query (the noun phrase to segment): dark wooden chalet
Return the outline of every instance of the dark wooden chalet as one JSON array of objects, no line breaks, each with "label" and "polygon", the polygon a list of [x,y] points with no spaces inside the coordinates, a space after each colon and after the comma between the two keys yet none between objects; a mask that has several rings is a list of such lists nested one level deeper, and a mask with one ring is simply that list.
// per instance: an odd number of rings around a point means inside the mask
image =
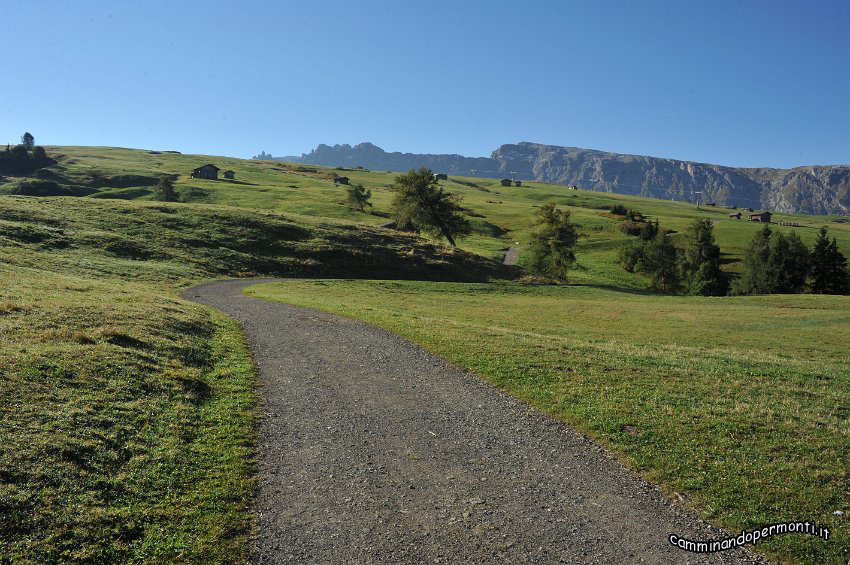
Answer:
[{"label": "dark wooden chalet", "polygon": [[771,212],[759,212],[757,213],[750,214],[750,221],[756,221],[770,223],[771,221]]},{"label": "dark wooden chalet", "polygon": [[334,183],[348,185],[349,183],[349,178],[345,176],[338,176],[334,178]]},{"label": "dark wooden chalet", "polygon": [[213,180],[217,180],[219,168],[214,165],[210,164],[206,164],[194,169],[191,175],[191,178],[196,178]]},{"label": "dark wooden chalet", "polygon": [[223,173],[224,178],[227,179],[235,179],[235,172],[231,170],[228,170]]},{"label": "dark wooden chalet", "polygon": [[435,180],[447,180],[448,178],[446,173],[435,173],[434,176]]},{"label": "dark wooden chalet", "polygon": [[728,217],[733,218],[740,221],[742,214],[741,212],[738,212],[734,213],[730,213]]},{"label": "dark wooden chalet", "polygon": [[516,181],[514,181],[514,186],[519,187],[523,186],[522,185],[522,182],[518,180]]},{"label": "dark wooden chalet", "polygon": [[503,179],[499,182],[501,182],[501,186],[503,186],[510,187],[512,184],[512,180],[510,179]]}]

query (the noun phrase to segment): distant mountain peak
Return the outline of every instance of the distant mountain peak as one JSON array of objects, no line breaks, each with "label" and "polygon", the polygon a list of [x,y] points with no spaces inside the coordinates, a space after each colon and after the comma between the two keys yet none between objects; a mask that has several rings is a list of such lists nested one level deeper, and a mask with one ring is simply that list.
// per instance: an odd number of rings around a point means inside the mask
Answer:
[{"label": "distant mountain peak", "polygon": [[577,186],[581,188],[617,193],[636,194],[657,198],[695,201],[695,192],[702,192],[701,201],[793,213],[826,214],[850,214],[850,166],[809,166],[790,169],[760,168],[739,168],[665,158],[614,153],[597,150],[521,141],[515,144],[503,144],[488,157],[468,157],[451,154],[421,154],[389,152],[370,142],[329,146],[321,143],[308,154],[273,158],[263,152],[258,158],[331,166],[361,166],[371,169],[401,172],[422,166],[451,175],[499,178],[503,176]]}]

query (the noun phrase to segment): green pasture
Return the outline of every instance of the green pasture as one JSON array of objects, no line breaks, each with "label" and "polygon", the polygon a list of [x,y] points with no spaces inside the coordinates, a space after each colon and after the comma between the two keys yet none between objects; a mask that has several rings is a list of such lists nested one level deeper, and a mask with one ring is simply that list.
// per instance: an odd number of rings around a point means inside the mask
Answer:
[{"label": "green pasture", "polygon": [[671,493],[676,492],[709,519],[734,531],[789,520],[812,520],[829,526],[834,535],[828,542],[798,533],[774,537],[757,547],[772,556],[807,563],[845,563],[850,555],[850,457],[850,297],[802,295],[715,298],[658,296],[634,290],[601,288],[594,285],[545,286],[510,283],[466,284],[417,282],[336,280],[275,283],[248,288],[252,296],[338,313],[388,329],[479,375],[518,398],[564,420],[608,446],[626,462]]}]

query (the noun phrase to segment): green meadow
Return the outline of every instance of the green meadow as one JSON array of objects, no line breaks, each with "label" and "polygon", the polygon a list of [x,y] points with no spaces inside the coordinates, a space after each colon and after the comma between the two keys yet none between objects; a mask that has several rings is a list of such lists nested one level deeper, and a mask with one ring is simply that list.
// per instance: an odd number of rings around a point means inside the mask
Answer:
[{"label": "green meadow", "polygon": [[180,288],[214,278],[264,275],[311,276],[345,273],[360,277],[408,278],[428,276],[450,280],[472,280],[504,272],[500,265],[464,252],[455,252],[414,237],[343,222],[216,206],[76,198],[0,197],[0,452],[0,562],[31,563],[66,562],[192,562],[229,563],[246,561],[252,518],[255,398],[255,375],[248,348],[236,324],[216,311],[177,298]]},{"label": "green meadow", "polygon": [[[812,295],[707,298],[658,296],[645,292],[646,280],[617,265],[618,250],[631,239],[604,210],[620,202],[680,235],[695,218],[711,218],[727,272],[736,273],[743,249],[761,224],[728,219],[729,209],[579,190],[525,180],[522,187],[503,187],[494,179],[450,177],[440,185],[460,196],[475,231],[454,250],[440,242],[376,227],[388,219],[394,173],[107,147],[47,147],[57,163],[37,175],[76,197],[11,197],[20,178],[0,177],[0,418],[0,560],[28,563],[85,561],[244,562],[250,533],[256,399],[254,370],[239,328],[212,310],[179,299],[180,289],[210,279],[261,276],[358,279],[298,281],[252,288],[253,295],[334,312],[371,322],[412,340],[596,438],[620,458],[717,523],[736,530],[789,519],[810,519],[830,526],[834,537],[828,542],[793,534],[773,538],[757,548],[787,561],[845,563],[850,556],[848,468],[850,298]],[[537,207],[553,200],[570,211],[582,234],[569,286],[522,284],[521,270],[498,264],[508,247],[519,245],[521,267]],[[809,245],[824,224],[850,257],[850,218],[775,214],[775,221],[797,223],[800,227],[772,226],[779,231],[796,231]],[[373,207],[364,214],[347,207],[345,189],[331,180],[336,173],[371,188]],[[159,174],[175,175],[181,203],[154,202],[154,187]],[[235,181],[189,179],[190,170],[207,162],[237,172]]]},{"label": "green meadow", "polygon": [[584,285],[551,286],[510,283],[463,284],[426,282],[337,280],[272,283],[249,288],[252,296],[333,312],[375,324],[419,344],[460,367],[477,373],[494,385],[589,434],[674,496],[676,492],[711,521],[737,532],[781,521],[810,520],[830,526],[833,536],[828,542],[798,533],[773,537],[757,547],[772,556],[809,563],[846,563],[850,549],[848,522],[850,465],[850,296],[673,297]]}]

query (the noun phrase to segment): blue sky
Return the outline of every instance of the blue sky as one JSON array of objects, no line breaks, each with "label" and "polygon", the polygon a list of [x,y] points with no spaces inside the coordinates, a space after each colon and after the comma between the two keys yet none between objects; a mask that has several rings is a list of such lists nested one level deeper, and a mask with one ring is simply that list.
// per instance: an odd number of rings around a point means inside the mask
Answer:
[{"label": "blue sky", "polygon": [[245,157],[264,150],[276,155],[301,154],[320,144],[372,142],[388,150],[486,156],[500,144],[531,141],[741,166],[779,166],[850,163],[850,3],[846,0],[827,2],[744,1],[740,2],[466,1],[157,2],[37,1],[0,2],[0,36],[5,40],[0,65],[0,142],[15,141],[28,129],[43,144],[125,146]]}]

